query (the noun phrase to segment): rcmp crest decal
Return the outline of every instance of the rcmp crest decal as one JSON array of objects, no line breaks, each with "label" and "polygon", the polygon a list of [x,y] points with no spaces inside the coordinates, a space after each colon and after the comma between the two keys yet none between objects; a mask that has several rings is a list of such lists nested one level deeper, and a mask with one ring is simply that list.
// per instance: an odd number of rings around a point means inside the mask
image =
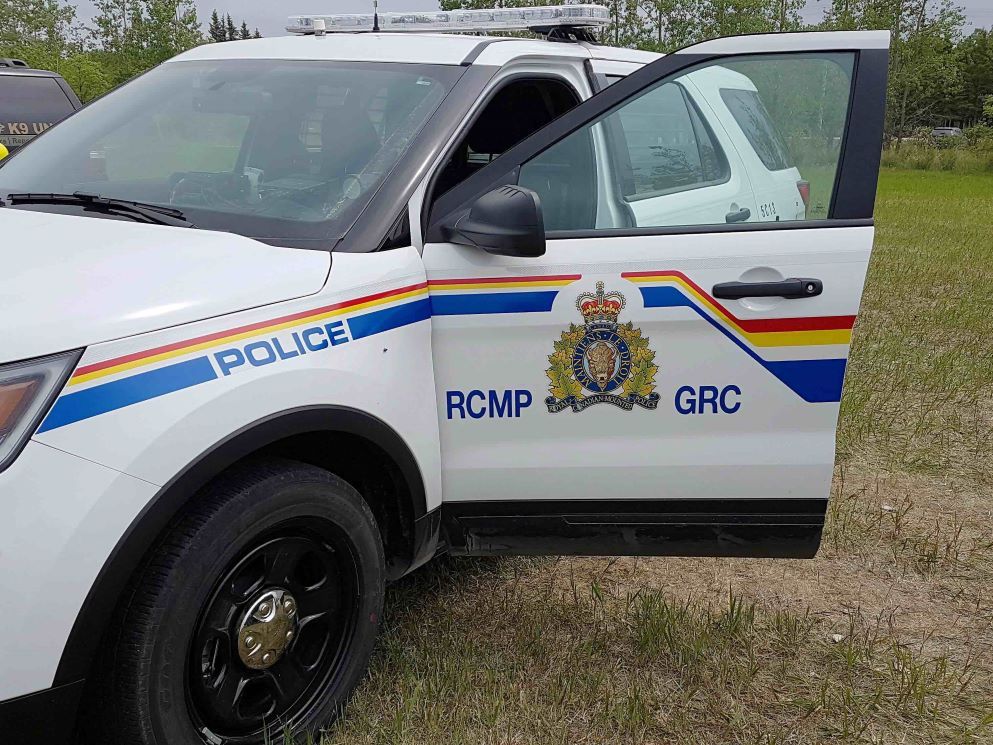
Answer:
[{"label": "rcmp crest decal", "polygon": [[631,322],[619,323],[619,317],[626,304],[624,296],[617,292],[605,292],[603,282],[597,282],[596,293],[583,293],[576,299],[576,306],[585,321],[582,326],[571,324],[554,343],[554,351],[548,358],[550,366],[546,371],[550,395],[545,400],[549,413],[555,413],[570,408],[576,413],[596,404],[608,403],[627,411],[637,406],[651,410],[658,408],[659,396],[655,391],[655,376],[659,368],[655,361],[655,352],[649,348],[649,340]]}]

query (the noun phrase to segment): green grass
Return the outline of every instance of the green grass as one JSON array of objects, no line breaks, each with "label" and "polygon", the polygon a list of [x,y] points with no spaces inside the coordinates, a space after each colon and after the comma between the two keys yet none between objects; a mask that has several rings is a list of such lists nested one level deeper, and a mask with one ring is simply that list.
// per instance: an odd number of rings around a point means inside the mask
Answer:
[{"label": "green grass", "polygon": [[839,456],[842,461],[858,458],[875,465],[936,474],[953,470],[993,484],[993,439],[991,395],[993,391],[993,296],[993,175],[885,171],[882,176],[876,211],[877,231],[874,251],[853,344],[839,431]]},{"label": "green grass", "polygon": [[882,167],[890,169],[906,169],[953,172],[957,174],[993,174],[993,145],[966,147],[950,147],[944,148],[913,142],[903,142],[899,148],[893,147],[883,150]]},{"label": "green grass", "polygon": [[699,559],[552,559],[440,560],[406,579],[389,592],[386,626],[368,678],[337,725],[326,735],[325,745],[352,743],[993,743],[993,535],[990,531],[993,431],[993,176],[886,170],[879,191],[876,247],[856,332],[839,433],[839,470],[820,555],[812,562]]}]

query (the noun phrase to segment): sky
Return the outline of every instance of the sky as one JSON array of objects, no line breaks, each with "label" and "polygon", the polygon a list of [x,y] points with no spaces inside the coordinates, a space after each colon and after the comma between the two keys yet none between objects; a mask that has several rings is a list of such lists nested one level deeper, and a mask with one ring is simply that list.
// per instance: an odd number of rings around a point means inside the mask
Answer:
[{"label": "sky", "polygon": [[[217,9],[221,15],[230,13],[237,25],[244,19],[252,29],[257,27],[264,36],[284,35],[287,16],[294,14],[368,12],[372,10],[372,0],[196,0],[199,15],[205,26],[213,9]],[[993,0],[957,0],[957,4],[964,8],[967,19],[967,32],[976,27],[988,28],[993,27]],[[392,11],[433,9],[438,7],[437,0],[379,0],[381,12]],[[829,0],[808,0],[804,15],[807,21],[816,21],[820,19]],[[92,4],[87,0],[76,2],[81,20],[88,20],[93,14]],[[556,0],[549,0],[550,5]]]}]

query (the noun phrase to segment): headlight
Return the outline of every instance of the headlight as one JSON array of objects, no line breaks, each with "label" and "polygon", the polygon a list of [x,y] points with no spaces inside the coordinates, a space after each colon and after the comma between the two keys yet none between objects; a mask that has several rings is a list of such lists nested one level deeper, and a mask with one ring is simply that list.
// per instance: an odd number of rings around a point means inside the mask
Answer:
[{"label": "headlight", "polygon": [[56,397],[79,359],[81,350],[4,365],[0,365],[0,472],[9,466],[34,432]]}]

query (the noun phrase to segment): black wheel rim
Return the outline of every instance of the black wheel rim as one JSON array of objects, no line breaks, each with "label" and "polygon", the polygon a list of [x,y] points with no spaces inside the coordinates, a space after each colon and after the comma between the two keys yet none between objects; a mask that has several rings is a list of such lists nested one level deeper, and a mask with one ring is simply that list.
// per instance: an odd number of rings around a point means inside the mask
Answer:
[{"label": "black wheel rim", "polygon": [[[358,602],[357,569],[350,541],[333,524],[313,518],[282,523],[246,546],[230,563],[204,603],[190,641],[187,671],[190,710],[198,732],[234,742],[256,742],[284,726],[294,727],[307,719],[318,702],[327,696],[347,656],[347,646],[353,634]],[[275,663],[265,669],[251,669],[239,655],[238,629],[261,593],[280,589],[292,594],[296,604],[295,635]]]}]

